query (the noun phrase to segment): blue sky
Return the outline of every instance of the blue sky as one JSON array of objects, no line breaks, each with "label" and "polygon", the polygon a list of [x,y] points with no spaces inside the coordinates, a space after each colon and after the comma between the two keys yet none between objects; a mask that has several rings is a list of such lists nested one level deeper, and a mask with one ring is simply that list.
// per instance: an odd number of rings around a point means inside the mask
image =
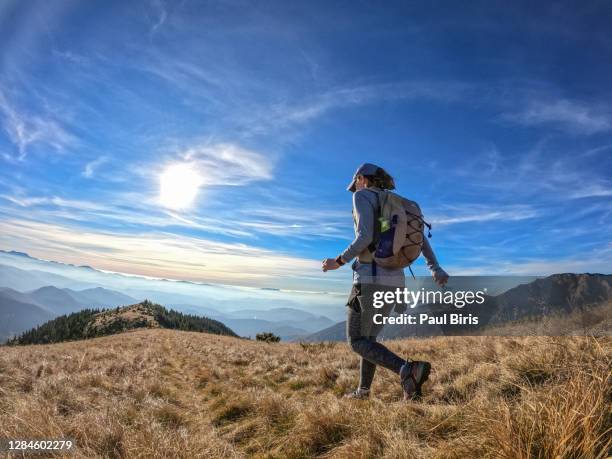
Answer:
[{"label": "blue sky", "polygon": [[[351,196],[345,189],[355,168],[363,161],[376,162],[396,177],[399,193],[418,201],[434,227],[432,245],[449,274],[548,274],[567,271],[612,272],[612,5],[608,2],[468,2],[384,2],[167,2],[2,2],[0,7],[0,248],[25,251],[35,256],[133,274],[243,285],[311,290],[335,288],[350,279],[350,269],[324,276],[319,270],[321,258],[338,255],[352,238]],[[186,186],[188,196],[171,191]],[[425,274],[422,261],[416,272]]]}]

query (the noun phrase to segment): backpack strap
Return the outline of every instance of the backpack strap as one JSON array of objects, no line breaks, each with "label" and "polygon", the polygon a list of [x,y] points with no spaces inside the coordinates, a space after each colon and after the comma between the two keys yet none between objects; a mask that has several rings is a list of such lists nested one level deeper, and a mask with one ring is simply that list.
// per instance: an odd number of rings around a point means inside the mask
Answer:
[{"label": "backpack strap", "polygon": [[[375,194],[377,200],[378,206],[374,213],[374,221],[373,223],[374,233],[372,241],[367,247],[370,252],[373,253],[375,252],[380,238],[380,231],[378,221],[381,215],[382,206],[380,196],[380,192],[372,189],[367,188],[365,189]],[[385,193],[385,202],[387,197]]]},{"label": "backpack strap", "polygon": [[[373,223],[374,233],[372,241],[367,247],[369,251],[372,255],[371,267],[373,282],[376,282],[377,270],[377,265],[375,259],[373,255],[376,250],[380,237],[380,232],[378,222],[381,214],[382,206],[380,199],[380,192],[375,190],[366,188],[369,191],[373,192],[376,196],[378,207],[374,213],[374,221]],[[387,197],[386,192],[384,197],[385,201]]]}]

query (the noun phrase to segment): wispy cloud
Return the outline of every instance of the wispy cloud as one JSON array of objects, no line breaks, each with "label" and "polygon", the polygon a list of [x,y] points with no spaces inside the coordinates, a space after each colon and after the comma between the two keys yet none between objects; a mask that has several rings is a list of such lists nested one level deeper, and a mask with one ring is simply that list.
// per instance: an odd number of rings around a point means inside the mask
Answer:
[{"label": "wispy cloud", "polygon": [[191,163],[197,168],[203,179],[204,186],[211,185],[236,186],[243,186],[255,181],[269,180],[273,178],[274,158],[270,155],[247,149],[233,143],[221,143],[210,145],[202,145],[188,148],[179,155],[182,160]]},{"label": "wispy cloud", "polygon": [[150,30],[150,35],[155,34],[159,28],[163,26],[167,19],[168,15],[164,2],[161,0],[153,0],[151,4],[157,15],[155,21]]},{"label": "wispy cloud", "polygon": [[[2,116],[2,125],[11,142],[14,144],[17,151],[16,160],[23,160],[27,156],[29,147],[38,144],[47,146],[56,151],[61,152],[76,141],[75,137],[71,134],[55,120],[42,117],[38,115],[31,115],[17,109],[14,105],[10,103],[4,92],[0,88],[0,113]],[[9,160],[15,158],[5,156],[5,159]]]},{"label": "wispy cloud", "polygon": [[86,164],[84,169],[82,175],[87,178],[92,178],[95,172],[100,166],[109,161],[109,158],[105,156],[101,156],[96,159]]},{"label": "wispy cloud", "polygon": [[255,116],[249,112],[249,121],[243,120],[244,124],[252,131],[261,131],[276,130],[304,124],[315,120],[335,110],[389,101],[428,100],[447,103],[461,100],[474,87],[467,83],[455,81],[433,80],[406,80],[399,81],[358,85],[349,85],[309,95],[302,100],[292,100],[281,103],[273,103],[261,108],[260,112]]},{"label": "wispy cloud", "polygon": [[54,197],[39,197],[0,195],[0,197],[21,207],[29,207],[45,205],[50,205],[77,210],[88,211],[103,210],[105,206],[87,201],[77,200],[67,200],[56,196]]},{"label": "wispy cloud", "polygon": [[605,144],[607,145],[602,145],[588,150],[581,156],[585,157],[592,157],[608,151],[612,150],[612,144]]},{"label": "wispy cloud", "polygon": [[509,261],[508,259],[499,259],[494,257],[486,258],[480,257],[470,265],[456,266],[448,266],[448,271],[456,275],[528,275],[545,276],[554,274],[571,272],[575,273],[588,272],[610,273],[610,266],[612,266],[612,244],[607,245],[577,256],[558,258],[538,258],[534,257],[526,259]]},{"label": "wispy cloud", "polygon": [[451,172],[452,175],[463,177],[478,189],[486,188],[497,191],[515,199],[519,196],[523,199],[546,198],[549,203],[562,200],[590,197],[609,196],[612,185],[606,174],[611,162],[604,154],[596,163],[591,159],[576,160],[580,157],[591,157],[607,150],[608,146],[590,149],[581,154],[571,150],[565,151],[556,146],[545,137],[536,142],[531,148],[521,152],[505,152],[501,154],[495,147],[487,149]]},{"label": "wispy cloud", "polygon": [[55,48],[51,51],[53,55],[68,62],[75,64],[80,64],[80,65],[89,63],[89,59],[86,57],[69,50],[60,50]]},{"label": "wispy cloud", "polygon": [[554,125],[578,134],[593,134],[612,130],[612,118],[610,113],[599,110],[582,102],[565,99],[556,99],[554,100],[534,101],[526,103],[526,109],[506,114],[502,118],[527,126]]},{"label": "wispy cloud", "polygon": [[439,225],[449,225],[473,222],[504,221],[519,221],[534,218],[538,216],[537,210],[528,205],[497,205],[472,205],[457,206],[450,208],[443,209],[442,211],[446,210],[448,213],[444,215],[432,215],[430,218],[432,223]]},{"label": "wispy cloud", "polygon": [[584,185],[580,188],[570,193],[570,197],[576,199],[590,197],[601,197],[612,196],[612,183],[608,182],[601,182],[597,183],[588,183]]}]

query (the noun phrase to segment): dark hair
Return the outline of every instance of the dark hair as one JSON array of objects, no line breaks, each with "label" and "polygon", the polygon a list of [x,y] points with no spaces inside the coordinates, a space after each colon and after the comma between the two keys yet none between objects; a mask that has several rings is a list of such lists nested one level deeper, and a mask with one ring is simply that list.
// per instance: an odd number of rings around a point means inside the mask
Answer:
[{"label": "dark hair", "polygon": [[376,171],[375,175],[369,175],[363,176],[368,179],[369,185],[385,190],[391,190],[395,189],[394,179],[384,169],[379,167]]}]

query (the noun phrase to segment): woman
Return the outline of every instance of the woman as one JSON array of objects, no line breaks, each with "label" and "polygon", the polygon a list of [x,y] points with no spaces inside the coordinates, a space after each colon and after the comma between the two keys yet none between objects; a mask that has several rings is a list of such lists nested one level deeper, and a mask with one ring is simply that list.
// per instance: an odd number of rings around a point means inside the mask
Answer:
[{"label": "woman", "polygon": [[[360,369],[360,379],[358,388],[346,397],[361,399],[368,398],[376,367],[380,365],[398,374],[404,393],[404,398],[408,400],[420,397],[422,384],[427,380],[431,366],[428,362],[404,360],[375,340],[384,325],[375,325],[372,319],[374,313],[388,316],[393,308],[394,304],[387,304],[378,310],[373,307],[373,296],[376,291],[394,290],[405,287],[405,277],[403,269],[385,269],[374,264],[371,251],[375,233],[375,220],[379,210],[378,193],[382,190],[395,190],[394,179],[383,169],[368,162],[358,167],[348,188],[353,193],[353,213],[355,233],[355,240],[336,258],[328,258],[323,261],[323,271],[334,270],[356,258],[353,264],[353,286],[347,304],[347,338],[352,350],[361,356]],[[440,286],[444,286],[449,276],[439,265],[428,241],[424,237],[422,251],[435,282]]]}]

